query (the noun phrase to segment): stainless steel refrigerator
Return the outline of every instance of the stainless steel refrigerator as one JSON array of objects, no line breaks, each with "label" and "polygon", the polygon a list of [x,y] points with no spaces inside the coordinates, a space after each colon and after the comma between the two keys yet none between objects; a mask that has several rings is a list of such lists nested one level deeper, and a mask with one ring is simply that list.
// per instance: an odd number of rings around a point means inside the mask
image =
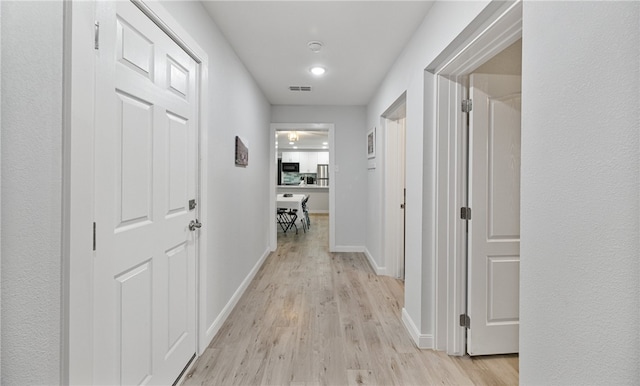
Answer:
[{"label": "stainless steel refrigerator", "polygon": [[316,185],[319,186],[329,186],[329,165],[327,164],[318,164],[317,166],[317,170]]}]

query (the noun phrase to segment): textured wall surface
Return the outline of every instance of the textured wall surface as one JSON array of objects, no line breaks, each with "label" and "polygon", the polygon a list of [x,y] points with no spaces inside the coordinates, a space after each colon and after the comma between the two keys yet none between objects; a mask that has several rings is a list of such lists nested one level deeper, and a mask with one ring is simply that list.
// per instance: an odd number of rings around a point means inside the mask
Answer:
[{"label": "textured wall surface", "polygon": [[[0,223],[0,305],[1,303],[1,282],[2,248],[2,236],[1,238],[2,233],[1,220]],[[1,100],[2,81],[1,83],[2,65],[2,51],[0,48],[0,98]],[[1,142],[2,112],[2,104],[0,100],[0,155],[1,153]],[[0,156],[0,218],[2,218],[1,213],[1,204],[2,200],[1,198],[2,194],[1,183],[1,154]],[[1,338],[2,334],[0,332],[0,364],[2,363],[2,342]],[[1,40],[2,12],[2,7],[0,4],[0,38]],[[0,309],[0,331],[2,331],[1,314],[1,306]],[[0,382],[2,378],[2,366],[0,365]]]},{"label": "textured wall surface", "polygon": [[2,167],[2,252],[2,323],[2,385],[55,384],[60,383],[61,209],[62,111],[62,2],[4,2],[0,3],[2,9],[2,99],[1,163]]},{"label": "textured wall surface", "polygon": [[521,277],[520,382],[527,385],[616,385],[640,383],[640,340],[639,199],[639,143],[640,125],[638,107],[640,84],[640,2],[525,2],[523,17],[523,100],[522,118]]}]

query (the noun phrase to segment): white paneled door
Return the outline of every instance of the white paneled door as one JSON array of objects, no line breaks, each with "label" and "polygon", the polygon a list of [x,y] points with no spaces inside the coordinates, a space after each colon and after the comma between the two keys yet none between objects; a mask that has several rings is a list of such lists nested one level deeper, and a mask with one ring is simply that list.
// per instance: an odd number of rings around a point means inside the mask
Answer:
[{"label": "white paneled door", "polygon": [[518,352],[519,332],[520,195],[521,99],[521,77],[517,76],[474,74],[470,76],[470,92],[473,105],[470,118],[470,141],[469,196],[472,212],[469,229],[468,312],[471,322],[467,337],[467,350],[470,355],[482,355]]},{"label": "white paneled door", "polygon": [[97,19],[100,23],[99,48],[96,52],[95,214],[96,224],[96,250],[94,258],[94,326],[93,364],[94,384],[154,384],[171,385],[196,353],[196,243],[198,231],[190,231],[189,224],[196,219],[196,210],[189,207],[189,200],[197,197],[197,117],[196,62],[154,23],[129,1],[98,2]]}]

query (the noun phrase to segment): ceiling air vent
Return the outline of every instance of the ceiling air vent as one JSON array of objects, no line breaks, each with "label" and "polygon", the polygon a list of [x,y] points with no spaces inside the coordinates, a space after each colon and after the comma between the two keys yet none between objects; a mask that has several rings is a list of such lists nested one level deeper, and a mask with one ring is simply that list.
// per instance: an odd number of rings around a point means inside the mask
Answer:
[{"label": "ceiling air vent", "polygon": [[305,91],[310,92],[311,90],[311,86],[289,86],[289,90],[292,91]]}]

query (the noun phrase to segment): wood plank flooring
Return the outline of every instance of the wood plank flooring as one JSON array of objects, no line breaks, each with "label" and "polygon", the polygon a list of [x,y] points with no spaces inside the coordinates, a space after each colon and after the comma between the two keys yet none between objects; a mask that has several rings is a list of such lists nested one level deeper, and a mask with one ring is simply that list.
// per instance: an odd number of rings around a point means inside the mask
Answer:
[{"label": "wood plank flooring", "polygon": [[328,217],[324,215],[311,215],[312,226],[308,233],[278,232],[278,250],[271,254],[213,341],[184,378],[184,385],[470,385],[518,385],[518,356],[502,356],[475,358],[451,357],[442,352],[417,349],[402,324],[403,283],[393,278],[375,275],[362,253],[328,253]]}]

